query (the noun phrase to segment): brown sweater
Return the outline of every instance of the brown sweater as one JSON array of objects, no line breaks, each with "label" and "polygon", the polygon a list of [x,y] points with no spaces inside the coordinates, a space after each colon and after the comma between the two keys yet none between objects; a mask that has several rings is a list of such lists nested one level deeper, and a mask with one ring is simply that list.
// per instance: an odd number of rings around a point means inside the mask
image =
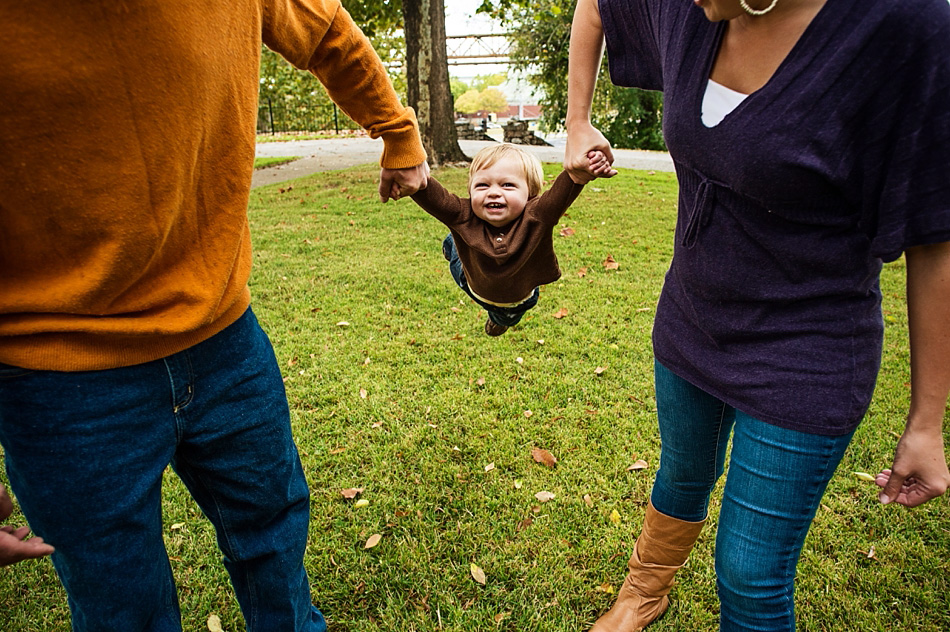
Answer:
[{"label": "brown sweater", "polygon": [[503,227],[495,227],[476,216],[469,200],[450,193],[433,178],[429,179],[428,187],[412,196],[413,200],[450,229],[469,286],[476,295],[494,303],[515,303],[528,297],[537,286],[553,282],[561,276],[553,245],[552,229],[584,187],[572,181],[566,172],[561,172],[550,189],[539,196],[528,200],[525,210],[517,219]]},{"label": "brown sweater", "polygon": [[0,362],[32,369],[86,370],[128,366],[176,353],[213,335],[237,319],[247,309],[251,250],[246,212],[255,150],[259,55],[262,41],[299,67],[313,71],[347,114],[385,143],[381,163],[388,168],[412,167],[426,160],[412,111],[400,105],[380,60],[337,0],[35,0],[0,3],[0,298]]}]

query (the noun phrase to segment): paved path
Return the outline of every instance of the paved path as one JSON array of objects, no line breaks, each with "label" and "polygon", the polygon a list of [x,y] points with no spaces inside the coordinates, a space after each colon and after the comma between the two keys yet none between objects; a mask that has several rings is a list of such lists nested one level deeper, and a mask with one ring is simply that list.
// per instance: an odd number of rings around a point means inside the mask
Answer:
[{"label": "paved path", "polygon": [[[382,140],[363,137],[354,138],[263,143],[257,143],[257,157],[286,156],[301,156],[299,160],[284,165],[258,170],[253,174],[252,187],[267,185],[305,176],[320,171],[335,170],[368,163],[377,163],[383,147]],[[616,167],[661,171],[673,171],[673,162],[666,152],[614,149]],[[559,162],[563,161],[564,137],[553,137],[548,140],[555,146],[525,146],[544,162]],[[469,157],[493,141],[463,141],[458,144]]]}]

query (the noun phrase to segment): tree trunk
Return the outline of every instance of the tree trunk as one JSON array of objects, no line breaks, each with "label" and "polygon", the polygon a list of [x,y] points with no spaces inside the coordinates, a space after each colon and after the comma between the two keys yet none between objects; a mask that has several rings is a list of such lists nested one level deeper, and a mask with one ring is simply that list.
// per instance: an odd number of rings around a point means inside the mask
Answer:
[{"label": "tree trunk", "polygon": [[407,102],[416,111],[423,143],[428,154],[430,166],[436,167],[447,164],[469,161],[460,148],[454,119],[454,104],[450,86],[446,50],[444,5],[442,0],[402,0],[407,56]]}]

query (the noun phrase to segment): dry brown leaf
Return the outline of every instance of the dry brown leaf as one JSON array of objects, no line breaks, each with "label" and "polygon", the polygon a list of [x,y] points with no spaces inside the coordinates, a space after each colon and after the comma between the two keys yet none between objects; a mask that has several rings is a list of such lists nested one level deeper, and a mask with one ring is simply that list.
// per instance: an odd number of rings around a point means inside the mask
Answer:
[{"label": "dry brown leaf", "polygon": [[336,448],[332,450],[331,450],[329,454],[331,455],[335,455],[343,452],[347,449],[345,448]]},{"label": "dry brown leaf", "polygon": [[534,448],[531,452],[531,455],[535,461],[544,465],[552,468],[556,465],[557,461],[556,457],[552,453],[547,450],[538,448]]},{"label": "dry brown leaf", "polygon": [[475,581],[482,585],[486,585],[487,578],[484,571],[480,567],[473,563],[470,563],[470,571],[471,575]]},{"label": "dry brown leaf", "polygon": [[606,371],[606,367],[601,367],[599,366],[595,368],[594,372],[596,375],[600,375],[604,373]]},{"label": "dry brown leaf", "polygon": [[175,523],[171,525],[170,529],[173,530],[180,530],[184,528],[185,524],[186,523]]},{"label": "dry brown leaf", "polygon": [[349,322],[345,321],[341,321],[337,323],[337,326],[342,327],[347,327],[351,324]]},{"label": "dry brown leaf", "polygon": [[342,496],[347,499],[352,499],[364,491],[364,488],[348,488],[341,491]]},{"label": "dry brown leaf", "polygon": [[582,278],[586,276],[588,269],[587,267],[581,267],[577,272],[578,277]]},{"label": "dry brown leaf", "polygon": [[530,410],[525,410],[524,413],[523,413],[526,418],[530,418],[533,414],[534,413]]},{"label": "dry brown leaf", "polygon": [[590,507],[593,507],[593,501],[590,495],[589,494],[585,494],[583,498],[584,502]]},{"label": "dry brown leaf", "polygon": [[575,233],[574,229],[573,229],[569,227],[565,227],[560,230],[560,234],[562,237],[566,237],[573,236]]},{"label": "dry brown leaf", "polygon": [[382,534],[374,534],[368,538],[364,545],[364,549],[369,549],[373,548],[378,545],[382,538]]},{"label": "dry brown leaf", "polygon": [[612,255],[608,254],[606,258],[603,263],[604,268],[607,270],[612,270],[619,269],[619,263],[615,261]]},{"label": "dry brown leaf", "polygon": [[484,466],[484,470],[486,473],[490,472],[495,469],[495,466],[494,462],[493,462]]},{"label": "dry brown leaf", "polygon": [[383,421],[377,421],[379,422],[374,422],[371,426],[371,428],[375,429],[380,427],[384,425],[385,422]]},{"label": "dry brown leaf", "polygon": [[483,377],[481,377],[476,380],[476,384],[479,386],[484,386],[484,385],[486,382],[485,378]]},{"label": "dry brown leaf", "polygon": [[518,523],[516,528],[518,532],[522,531],[533,524],[533,519],[529,516],[523,520]]},{"label": "dry brown leaf", "polygon": [[496,615],[495,614],[494,620],[496,624],[500,624],[503,620],[511,616],[511,612],[503,612]]},{"label": "dry brown leaf", "polygon": [[542,491],[535,494],[535,496],[540,502],[544,503],[554,499],[555,495],[553,493],[546,491]]},{"label": "dry brown leaf", "polygon": [[647,468],[648,464],[645,460],[639,459],[636,461],[627,468],[627,471],[639,471]]},{"label": "dry brown leaf", "polygon": [[[457,333],[450,339],[452,340],[456,340],[456,341],[464,339],[465,335],[458,333]],[[415,342],[414,340],[413,343]]]},{"label": "dry brown leaf", "polygon": [[568,312],[567,308],[561,308],[552,316],[557,319],[561,319],[565,317],[568,313]]},{"label": "dry brown leaf", "polygon": [[366,389],[361,388],[359,392],[359,395],[361,399],[366,399],[368,395]]},{"label": "dry brown leaf", "polygon": [[221,621],[218,615],[214,614],[210,614],[207,621],[207,627],[210,632],[223,632]]}]

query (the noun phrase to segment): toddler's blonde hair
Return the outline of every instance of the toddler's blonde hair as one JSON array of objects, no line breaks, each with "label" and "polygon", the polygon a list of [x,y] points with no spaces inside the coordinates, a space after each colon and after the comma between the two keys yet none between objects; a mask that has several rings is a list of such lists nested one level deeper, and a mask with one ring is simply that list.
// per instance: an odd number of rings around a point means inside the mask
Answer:
[{"label": "toddler's blonde hair", "polygon": [[483,148],[474,157],[469,170],[469,183],[477,171],[491,167],[502,158],[514,157],[521,161],[523,169],[523,175],[527,183],[529,197],[534,197],[540,194],[543,183],[543,170],[541,162],[537,157],[520,146],[509,143],[501,143]]}]

